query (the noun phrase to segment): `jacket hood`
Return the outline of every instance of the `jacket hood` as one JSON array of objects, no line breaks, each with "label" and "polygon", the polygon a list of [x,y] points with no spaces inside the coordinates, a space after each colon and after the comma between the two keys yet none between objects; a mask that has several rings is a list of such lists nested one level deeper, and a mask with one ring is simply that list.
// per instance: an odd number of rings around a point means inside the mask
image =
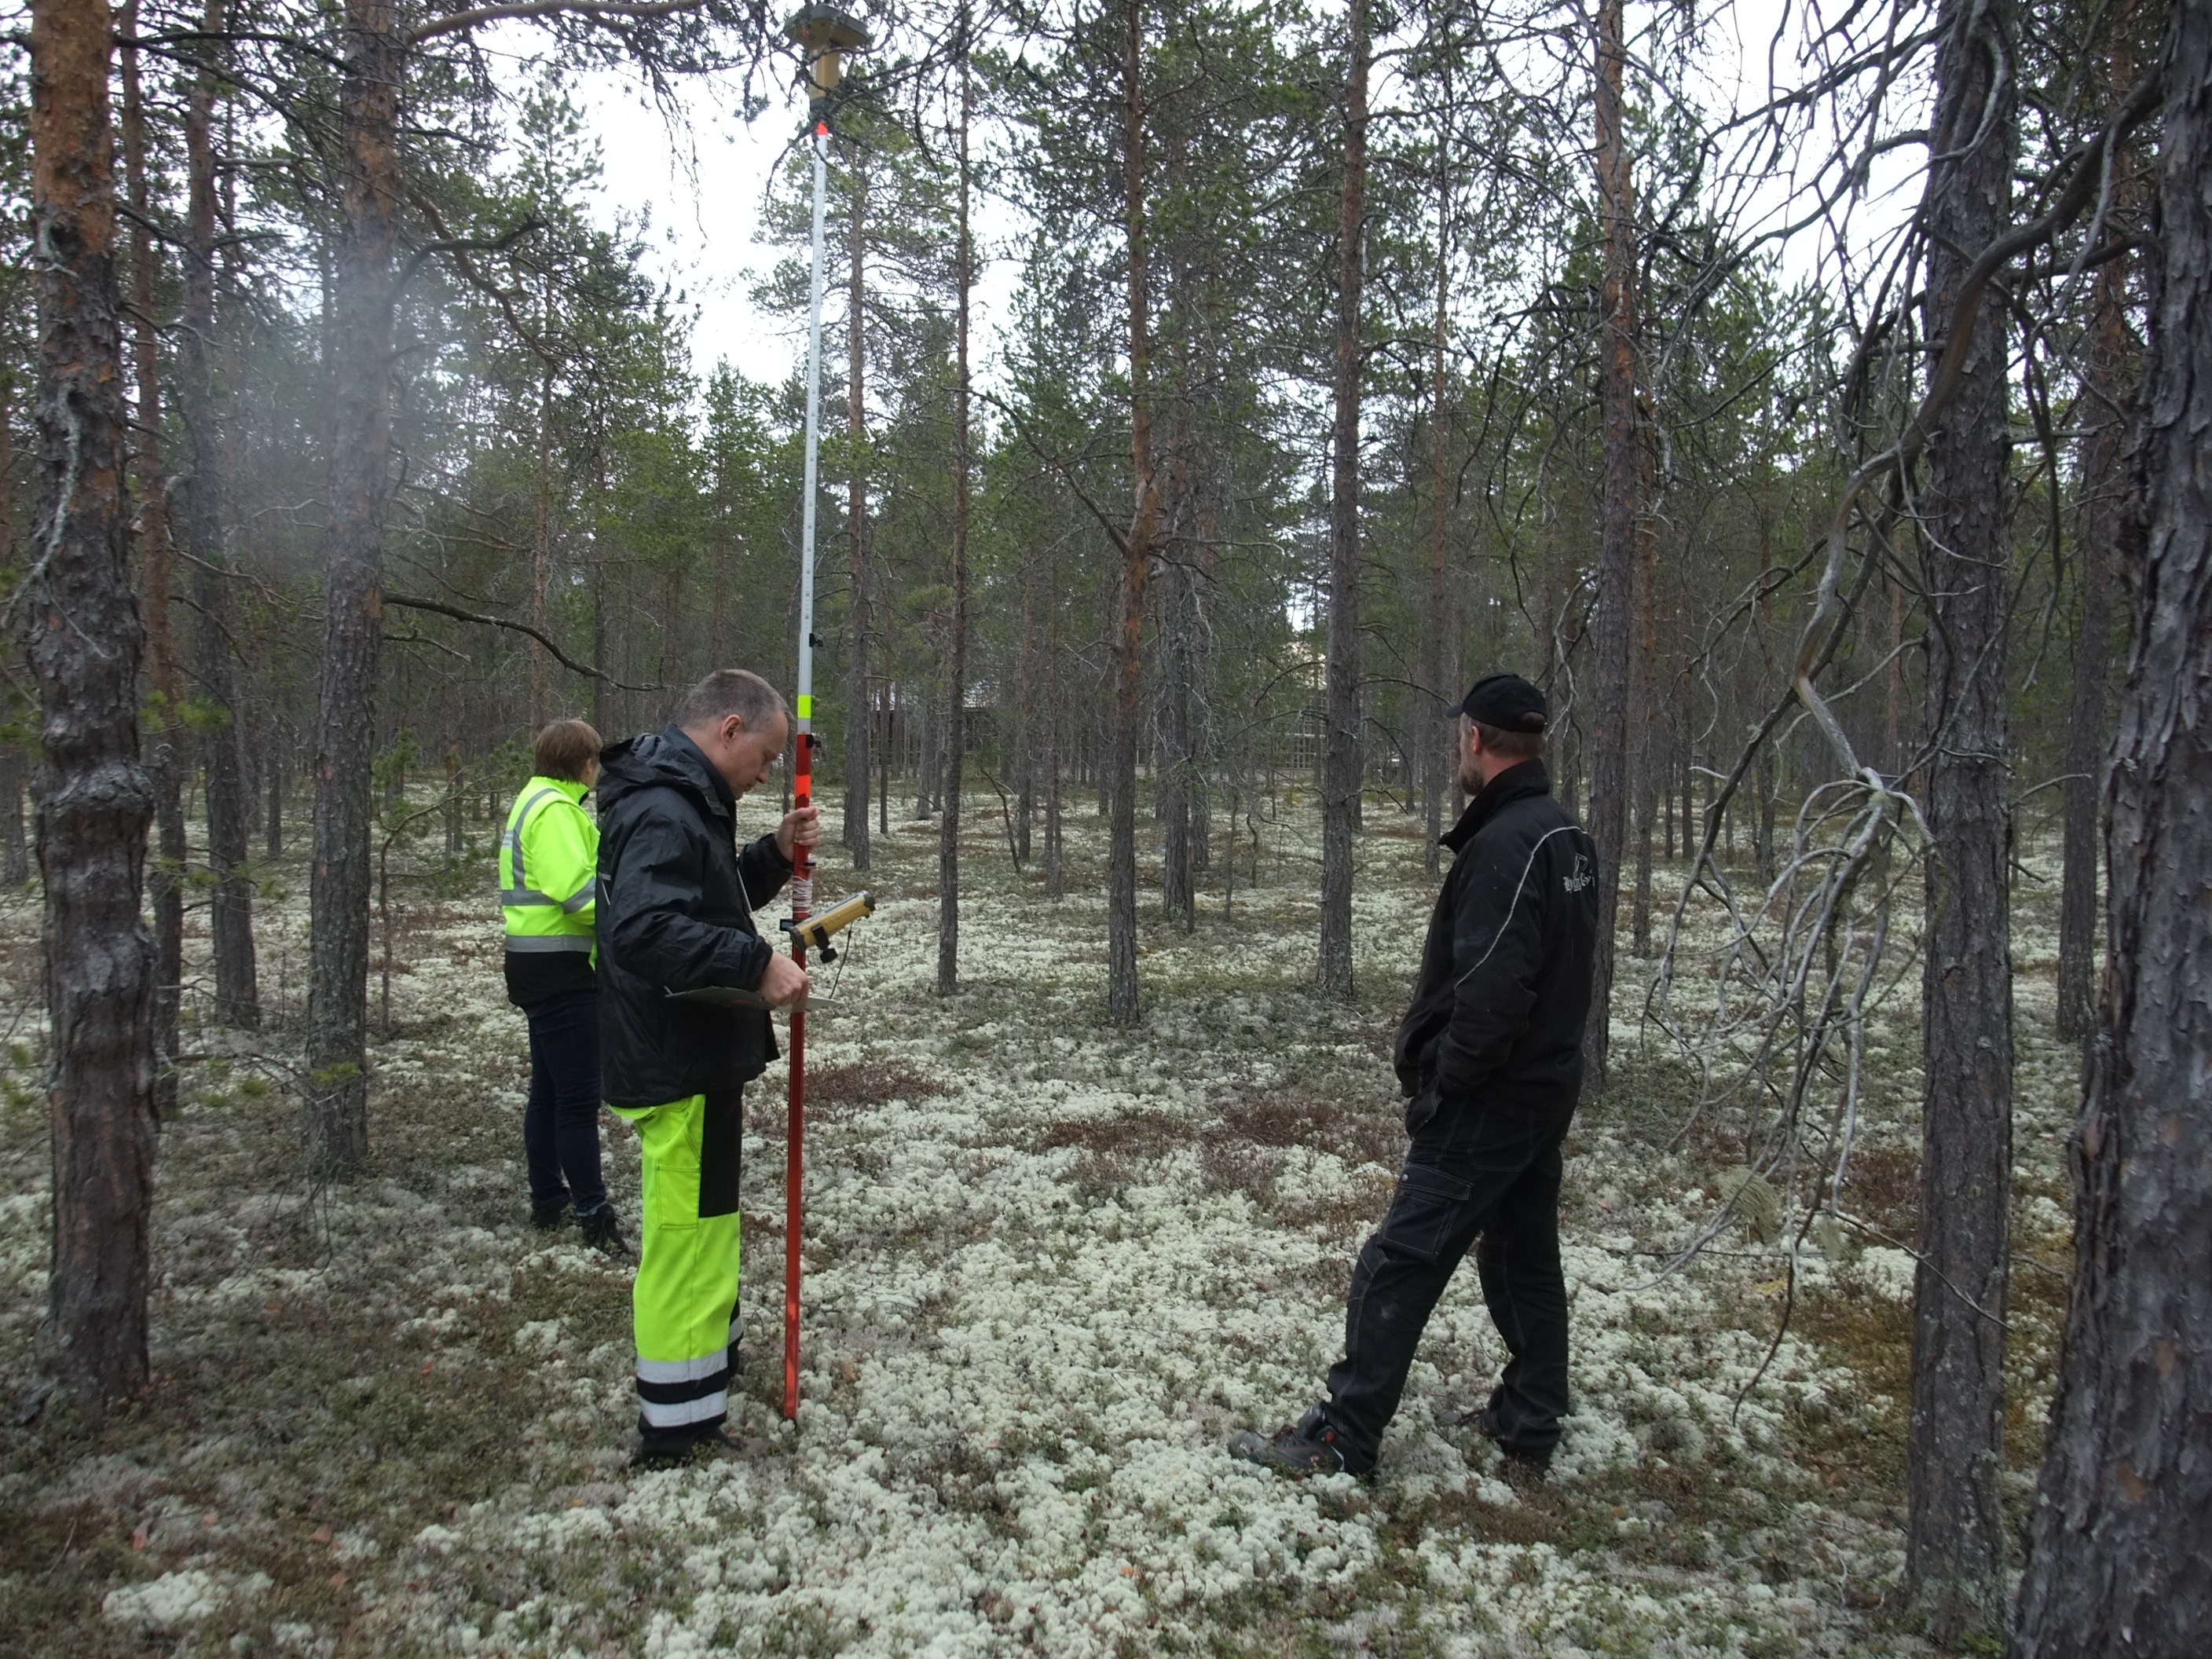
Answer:
[{"label": "jacket hood", "polygon": [[1439,838],[1440,844],[1456,854],[1505,803],[1533,795],[1550,794],[1549,774],[1540,758],[1530,758],[1494,775],[1469,801],[1456,825]]},{"label": "jacket hood", "polygon": [[597,787],[602,811],[609,810],[627,796],[646,787],[672,787],[690,795],[708,814],[731,818],[735,796],[696,745],[672,723],[659,732],[640,734],[610,745],[601,751],[601,775]]}]

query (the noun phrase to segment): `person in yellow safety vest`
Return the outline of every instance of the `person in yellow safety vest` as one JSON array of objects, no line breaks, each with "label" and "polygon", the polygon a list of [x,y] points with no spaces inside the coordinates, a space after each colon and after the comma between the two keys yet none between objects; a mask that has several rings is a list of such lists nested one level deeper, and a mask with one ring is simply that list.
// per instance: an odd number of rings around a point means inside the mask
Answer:
[{"label": "person in yellow safety vest", "polygon": [[541,729],[533,744],[534,774],[516,798],[499,845],[498,866],[506,938],[505,976],[509,1000],[524,1012],[529,1031],[532,1080],[523,1126],[533,1224],[542,1231],[559,1226],[572,1203],[585,1242],[612,1255],[628,1252],[602,1176],[598,1123],[602,1097],[594,918],[599,829],[581,802],[599,776],[601,741],[595,729],[580,720],[561,720]]}]

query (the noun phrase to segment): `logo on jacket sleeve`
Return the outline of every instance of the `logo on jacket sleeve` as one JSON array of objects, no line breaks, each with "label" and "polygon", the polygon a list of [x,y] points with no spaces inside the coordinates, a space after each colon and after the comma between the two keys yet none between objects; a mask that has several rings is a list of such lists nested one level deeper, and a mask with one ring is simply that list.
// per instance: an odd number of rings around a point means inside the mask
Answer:
[{"label": "logo on jacket sleeve", "polygon": [[1589,858],[1585,854],[1578,853],[1575,856],[1575,865],[1572,872],[1563,878],[1563,887],[1568,893],[1579,893],[1592,885],[1595,878]]}]

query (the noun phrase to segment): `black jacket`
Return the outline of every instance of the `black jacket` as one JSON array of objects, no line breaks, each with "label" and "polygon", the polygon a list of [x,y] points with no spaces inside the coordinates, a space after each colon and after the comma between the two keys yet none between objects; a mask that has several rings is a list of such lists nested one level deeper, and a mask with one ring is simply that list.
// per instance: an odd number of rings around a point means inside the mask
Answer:
[{"label": "black jacket", "polygon": [[1407,1127],[1416,1131],[1439,1110],[1476,1097],[1526,1108],[1573,1105],[1583,1078],[1582,1042],[1590,1006],[1597,912],[1596,853],[1593,842],[1552,797],[1545,766],[1532,759],[1498,773],[1477,793],[1443,843],[1456,854],[1431,915],[1414,994],[1396,1039],[1395,1070],[1408,1100]]},{"label": "black jacket", "polygon": [[599,970],[603,1090],[609,1104],[633,1107],[662,1104],[696,1094],[732,1089],[760,1074],[776,1050],[767,1012],[670,999],[665,993],[720,986],[757,988],[773,951],[754,927],[750,911],[781,890],[792,870],[770,835],[738,849],[735,842],[734,795],[695,744],[673,726],[615,744],[602,753],[596,935]]}]

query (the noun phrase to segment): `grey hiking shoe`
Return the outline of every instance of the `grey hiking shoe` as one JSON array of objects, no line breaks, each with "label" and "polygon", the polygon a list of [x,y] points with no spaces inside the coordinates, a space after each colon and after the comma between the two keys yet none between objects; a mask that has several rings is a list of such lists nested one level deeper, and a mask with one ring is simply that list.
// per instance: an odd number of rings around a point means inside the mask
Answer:
[{"label": "grey hiking shoe", "polygon": [[1265,1437],[1252,1431],[1239,1431],[1228,1443],[1229,1453],[1235,1457],[1286,1476],[1302,1478],[1318,1474],[1365,1473],[1352,1468],[1338,1443],[1337,1431],[1327,1423],[1317,1407],[1309,1411],[1297,1424],[1285,1427]]}]

